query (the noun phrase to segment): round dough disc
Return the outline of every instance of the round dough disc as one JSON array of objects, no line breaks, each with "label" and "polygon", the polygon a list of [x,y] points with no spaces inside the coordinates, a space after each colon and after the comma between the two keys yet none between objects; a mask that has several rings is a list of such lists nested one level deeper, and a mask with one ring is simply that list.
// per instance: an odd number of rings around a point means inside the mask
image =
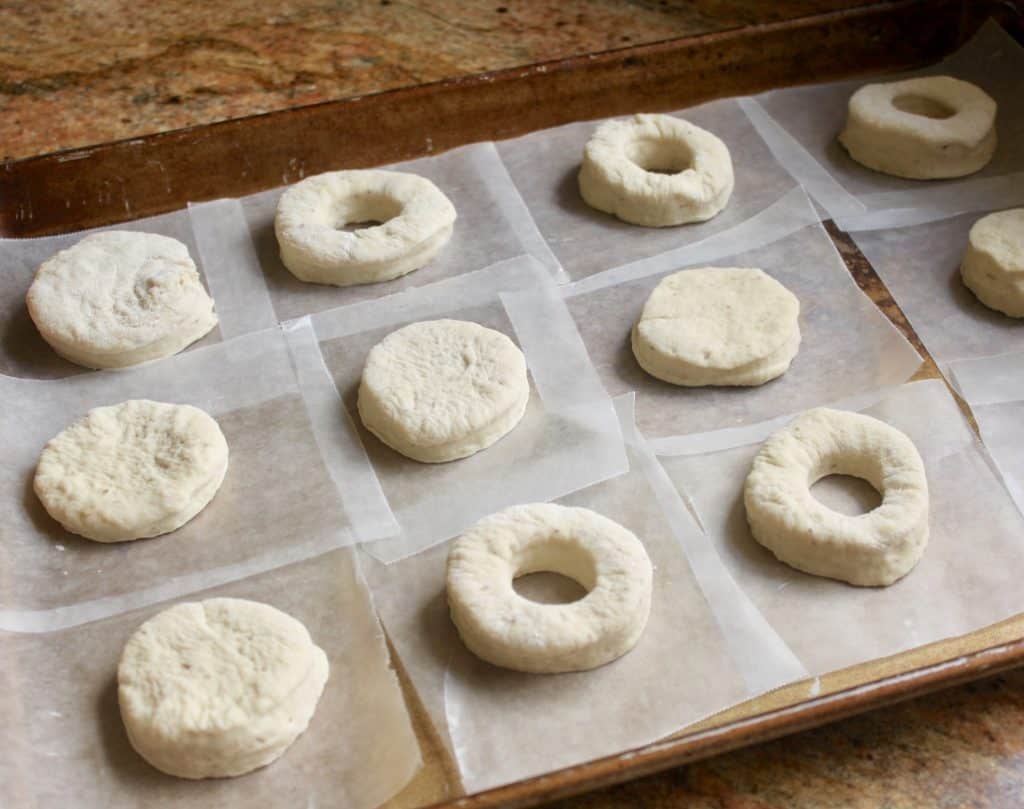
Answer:
[{"label": "round dough disc", "polygon": [[34,479],[34,490],[49,514],[71,532],[99,542],[117,542],[157,536],[175,530],[190,520],[211,501],[226,474],[229,447],[218,425],[208,414],[194,407],[143,400],[130,400],[118,405],[94,408],[48,442],[41,453]]},{"label": "round dough disc", "polygon": [[325,653],[313,643],[303,624],[269,605],[239,599],[217,598],[204,601],[179,604],[163,611],[139,627],[125,645],[118,669],[118,694],[121,713],[132,747],[153,766],[169,774],[191,779],[236,776],[266,765],[278,758],[308,726],[327,679],[329,667]]},{"label": "round dough disc", "polygon": [[87,236],[73,246],[59,252],[40,265],[26,298],[29,313],[40,333],[58,354],[73,362],[91,368],[120,368],[175,354],[210,332],[217,323],[213,300],[208,295],[185,245],[175,239],[156,234],[122,231],[108,231]]},{"label": "round dough disc", "polygon": [[504,334],[471,322],[446,319],[413,323],[393,332],[371,350],[365,364],[358,396],[358,410],[365,426],[391,448],[420,462],[443,462],[465,457],[493,444],[519,424],[530,396],[525,358],[519,348]]},{"label": "round dough disc", "polygon": [[961,273],[965,284],[986,306],[1013,317],[1024,317],[1024,207],[990,214],[978,220],[971,228],[967,248],[961,267]]},{"label": "round dough disc", "polygon": [[787,369],[799,346],[799,301],[789,290],[759,269],[706,267],[681,271],[665,277],[650,295],[632,334],[633,351],[640,365],[651,375],[673,384],[689,386],[714,385],[759,385],[782,374]]}]

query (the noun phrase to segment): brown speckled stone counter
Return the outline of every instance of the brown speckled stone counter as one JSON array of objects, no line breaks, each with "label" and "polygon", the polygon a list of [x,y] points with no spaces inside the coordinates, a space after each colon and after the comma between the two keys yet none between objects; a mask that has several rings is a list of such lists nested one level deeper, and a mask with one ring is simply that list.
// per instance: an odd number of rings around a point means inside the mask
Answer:
[{"label": "brown speckled stone counter", "polygon": [[[533,2],[460,0],[350,2],[325,0],[178,2],[154,0],[78,0],[74,2],[0,2],[0,154],[16,158],[456,76],[864,4],[864,0],[696,1],[537,0]],[[557,804],[560,809],[608,809],[625,806],[652,809],[828,809],[845,807],[1024,807],[1024,671],[1019,670],[899,706]]]}]

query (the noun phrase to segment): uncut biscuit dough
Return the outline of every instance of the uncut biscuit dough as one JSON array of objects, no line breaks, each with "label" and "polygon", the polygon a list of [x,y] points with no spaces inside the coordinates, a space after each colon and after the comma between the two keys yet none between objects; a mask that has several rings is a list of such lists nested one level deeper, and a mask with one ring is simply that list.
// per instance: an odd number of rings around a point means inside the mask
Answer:
[{"label": "uncut biscuit dough", "polygon": [[308,726],[330,672],[326,655],[312,641],[303,624],[271,606],[241,599],[217,598],[204,601],[179,604],[162,612],[139,627],[125,645],[118,668],[118,694],[121,713],[131,744],[141,756],[160,771],[190,779],[237,776],[266,765],[277,759]]},{"label": "uncut biscuit dough", "polygon": [[651,375],[676,385],[689,386],[722,385],[757,386],[777,377],[787,370],[800,345],[799,300],[781,284],[759,269],[706,267],[681,271],[665,277],[652,292],[632,333],[633,352],[640,366]]},{"label": "uncut biscuit dough", "polygon": [[364,425],[387,445],[416,461],[436,463],[466,457],[493,444],[520,423],[530,395],[525,358],[519,348],[505,335],[472,322],[445,319],[412,323],[388,335],[370,351],[363,372],[358,395],[358,409]]},{"label": "uncut biscuit dough", "polygon": [[[552,673],[593,669],[621,657],[636,645],[646,626],[650,611],[653,574],[651,562],[641,541],[630,530],[592,510],[549,503],[536,503],[511,507],[480,520],[454,542],[447,563],[446,591],[452,619],[465,645],[478,657],[498,666],[531,673]],[[584,598],[565,604],[541,604],[521,596],[514,590],[513,579],[536,572],[555,572],[575,580],[589,592]]]},{"label": "uncut biscuit dough", "polygon": [[991,160],[997,145],[996,120],[997,104],[989,95],[973,84],[947,76],[928,76],[893,82],[868,84],[857,90],[849,99],[847,124],[838,139],[853,159],[871,169],[898,177],[927,180],[960,177],[979,171]]},{"label": "uncut biscuit dough", "polygon": [[197,407],[133,399],[119,404],[93,409],[49,441],[41,453],[32,486],[49,514],[70,532],[99,542],[117,542],[157,536],[175,530],[190,520],[210,502],[223,481],[228,465],[228,444],[215,420]]},{"label": "uncut biscuit dough", "polygon": [[29,314],[43,337],[61,357],[89,368],[118,368],[173,355],[207,334],[217,323],[213,301],[207,293],[185,245],[175,239],[156,234],[121,231],[109,231],[89,235],[71,247],[55,254],[40,266],[26,297]]},{"label": "uncut biscuit dough", "polygon": [[960,269],[964,283],[986,306],[1013,317],[1024,317],[1024,207],[990,214],[978,220],[971,228],[965,253]]}]

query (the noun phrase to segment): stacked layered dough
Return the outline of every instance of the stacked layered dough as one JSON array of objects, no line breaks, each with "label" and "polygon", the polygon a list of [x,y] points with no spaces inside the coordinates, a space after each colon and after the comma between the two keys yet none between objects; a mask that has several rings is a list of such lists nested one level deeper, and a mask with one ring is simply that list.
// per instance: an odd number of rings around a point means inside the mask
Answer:
[{"label": "stacked layered dough", "polygon": [[330,671],[326,656],[299,621],[268,605],[240,599],[216,598],[201,602],[182,603],[168,609],[141,625],[125,645],[118,669],[118,695],[122,717],[133,748],[154,767],[172,775],[190,779],[237,776],[269,764],[280,756],[308,726]]},{"label": "stacked layered dough", "polygon": [[779,376],[787,370],[800,345],[799,301],[789,290],[759,269],[708,267],[681,271],[664,278],[650,295],[632,332],[632,347],[638,363],[651,375],[676,385],[687,386],[721,385],[744,386],[760,385]]}]

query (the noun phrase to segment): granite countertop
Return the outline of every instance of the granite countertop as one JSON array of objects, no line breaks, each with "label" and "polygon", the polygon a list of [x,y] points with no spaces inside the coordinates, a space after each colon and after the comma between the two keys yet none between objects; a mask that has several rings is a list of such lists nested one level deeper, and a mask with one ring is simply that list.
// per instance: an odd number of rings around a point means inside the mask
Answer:
[{"label": "granite countertop", "polygon": [[[16,158],[483,71],[863,4],[864,0],[711,1],[514,0],[378,0],[366,3],[325,0],[219,0],[209,3],[177,3],[170,0],[78,0],[73,3],[0,3],[0,141],[4,158]],[[559,809],[601,809],[617,807],[744,809],[859,807],[1003,807],[1024,805],[1024,670],[1018,670],[843,722],[556,804]]]}]

